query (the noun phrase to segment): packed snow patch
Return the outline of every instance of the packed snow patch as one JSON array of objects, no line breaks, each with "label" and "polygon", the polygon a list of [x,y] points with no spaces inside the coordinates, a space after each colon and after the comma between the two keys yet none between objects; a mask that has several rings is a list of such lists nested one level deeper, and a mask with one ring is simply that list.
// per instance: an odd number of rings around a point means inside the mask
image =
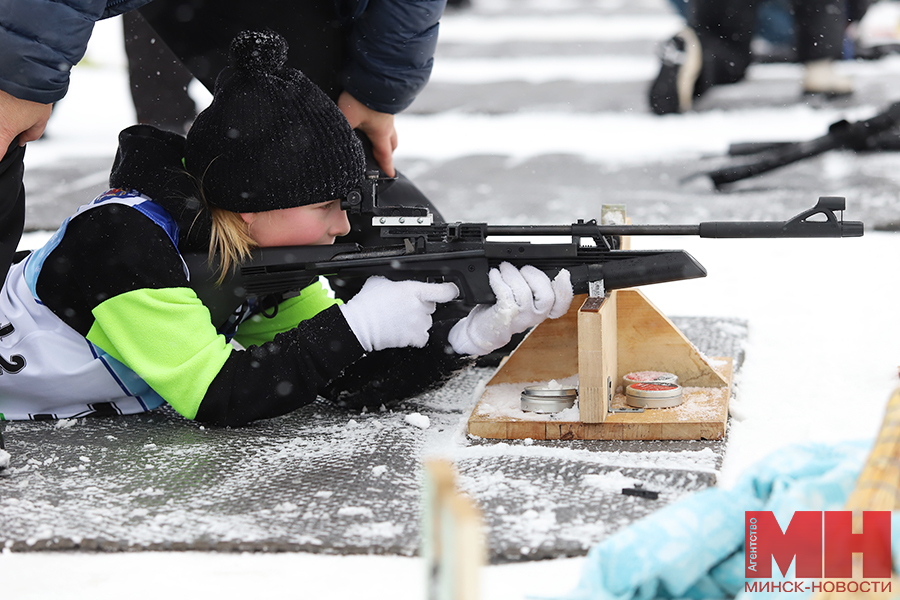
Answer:
[{"label": "packed snow patch", "polygon": [[586,474],[583,478],[584,485],[612,492],[619,491],[624,488],[635,485],[636,481],[633,477],[628,477],[619,470],[610,472]]},{"label": "packed snow patch", "polygon": [[416,412],[406,415],[405,420],[406,423],[413,426],[423,430],[428,429],[430,425],[430,421],[429,417]]},{"label": "packed snow patch", "polygon": [[367,507],[353,506],[349,506],[347,507],[343,507],[339,509],[337,514],[340,516],[351,517],[356,516],[367,517],[371,518],[373,515],[373,510]]}]

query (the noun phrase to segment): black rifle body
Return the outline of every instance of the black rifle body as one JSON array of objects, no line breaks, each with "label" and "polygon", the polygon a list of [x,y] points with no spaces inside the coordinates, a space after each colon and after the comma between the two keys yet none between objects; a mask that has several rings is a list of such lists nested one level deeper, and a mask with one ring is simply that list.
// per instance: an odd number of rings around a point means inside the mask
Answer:
[{"label": "black rifle body", "polygon": [[[394,280],[451,281],[460,289],[460,300],[470,305],[495,301],[488,279],[489,270],[506,261],[518,267],[530,264],[553,277],[562,269],[569,270],[576,293],[587,293],[591,282],[602,282],[604,291],[702,277],[707,274],[703,266],[684,250],[652,250],[636,251],[619,249],[621,235],[688,235],[719,238],[752,237],[854,237],[863,235],[863,223],[838,220],[833,211],[844,209],[844,198],[825,197],[813,208],[785,222],[711,222],[694,225],[600,225],[593,221],[563,225],[499,226],[480,223],[450,223],[407,226],[396,224],[408,218],[394,216],[382,230],[383,239],[401,242],[377,247],[365,247],[355,244],[261,248],[254,251],[251,259],[228,274],[221,285],[215,284],[219,274],[208,265],[206,254],[191,254],[184,256],[192,276],[191,284],[212,315],[213,323],[220,326],[247,299],[298,291],[320,276],[363,278],[378,275]],[[558,236],[567,236],[571,241],[553,241]],[[420,215],[413,215],[413,223]]]}]

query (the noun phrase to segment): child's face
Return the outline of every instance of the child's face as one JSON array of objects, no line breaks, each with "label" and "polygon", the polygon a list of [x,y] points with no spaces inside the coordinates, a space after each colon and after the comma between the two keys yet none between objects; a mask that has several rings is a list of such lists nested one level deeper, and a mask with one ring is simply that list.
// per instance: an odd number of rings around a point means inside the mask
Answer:
[{"label": "child's face", "polygon": [[339,199],[315,204],[256,213],[241,213],[241,217],[249,225],[249,234],[260,247],[267,247],[301,245],[329,245],[334,243],[336,237],[348,234],[350,230],[350,225],[345,211],[341,209]]}]

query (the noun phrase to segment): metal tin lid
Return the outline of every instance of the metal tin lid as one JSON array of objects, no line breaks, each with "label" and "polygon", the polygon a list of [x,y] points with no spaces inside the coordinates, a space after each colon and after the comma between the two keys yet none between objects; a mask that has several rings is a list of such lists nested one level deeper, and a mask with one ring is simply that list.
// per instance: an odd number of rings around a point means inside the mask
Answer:
[{"label": "metal tin lid", "polygon": [[648,408],[666,408],[680,405],[683,401],[682,388],[676,383],[658,382],[642,382],[629,385],[625,391],[626,402],[629,406]]},{"label": "metal tin lid", "polygon": [[574,387],[548,388],[540,386],[527,386],[521,394],[533,397],[548,398],[573,398],[577,397],[577,389]]},{"label": "metal tin lid", "polygon": [[540,386],[529,386],[524,389],[520,397],[520,409],[526,412],[547,413],[555,413],[573,407],[577,396],[577,389],[573,387],[565,387],[552,389]]}]

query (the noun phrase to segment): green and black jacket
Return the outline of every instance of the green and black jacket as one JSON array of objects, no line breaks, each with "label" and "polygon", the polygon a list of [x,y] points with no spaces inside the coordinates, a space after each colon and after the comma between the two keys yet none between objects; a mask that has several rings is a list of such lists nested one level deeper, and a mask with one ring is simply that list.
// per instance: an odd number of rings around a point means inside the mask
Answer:
[{"label": "green and black jacket", "polygon": [[277,298],[260,304],[278,304],[273,318],[249,311],[233,338],[245,349],[234,348],[212,323],[209,312],[190,287],[182,252],[207,250],[211,233],[207,212],[199,210],[194,183],[181,166],[184,138],[145,125],[124,129],[110,179],[111,195],[139,195],[146,200],[139,209],[116,201],[102,202],[71,217],[43,257],[33,289],[40,302],[99,351],[132,371],[166,402],[186,418],[223,425],[239,425],[289,412],[322,396],[349,405],[378,405],[415,394],[440,384],[470,360],[450,352],[445,339],[453,321],[435,323],[426,348],[392,349],[366,355],[336,305],[317,281],[290,299]]}]

